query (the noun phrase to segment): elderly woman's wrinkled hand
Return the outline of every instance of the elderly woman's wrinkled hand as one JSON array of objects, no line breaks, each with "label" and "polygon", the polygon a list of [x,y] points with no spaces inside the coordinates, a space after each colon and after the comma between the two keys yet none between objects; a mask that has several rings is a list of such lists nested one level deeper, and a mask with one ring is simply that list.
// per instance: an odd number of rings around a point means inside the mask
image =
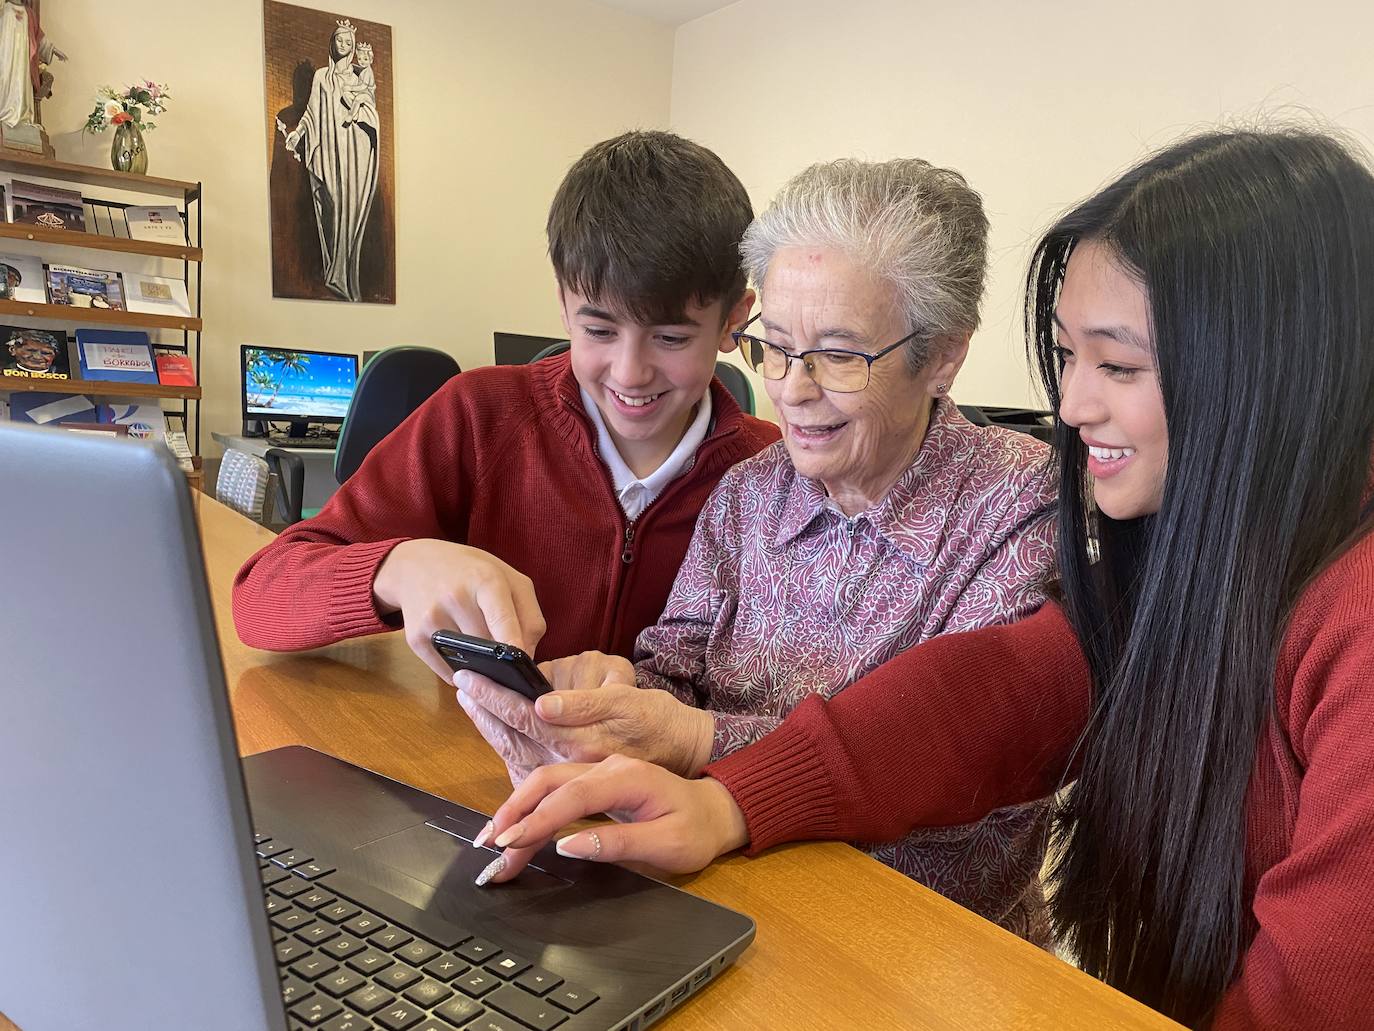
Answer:
[{"label": "elderly woman's wrinkled hand", "polygon": [[541,663],[538,668],[556,691],[596,689],[612,684],[635,685],[635,669],[630,661],[621,656],[610,655],[597,651],[586,651],[579,654]]},{"label": "elderly woman's wrinkled hand", "polygon": [[652,762],[677,773],[693,775],[709,762],[715,724],[711,713],[686,705],[666,691],[641,689],[629,684],[608,683],[596,690],[562,690],[541,696],[536,704],[486,678],[464,672],[454,677],[466,712],[470,704],[504,726],[496,727],[474,718],[480,732],[503,757],[514,776],[527,776],[532,765],[563,761],[596,762],[616,753]]},{"label": "elderly woman's wrinkled hand", "polygon": [[581,818],[605,812],[621,823],[594,827],[558,840],[557,851],[565,856],[599,862],[641,861],[671,874],[698,871],[719,855],[747,845],[748,833],[743,814],[725,787],[709,777],[693,780],[682,779],[656,765],[614,755],[595,766],[568,764],[540,768],[512,793],[474,843],[480,845],[491,843],[506,850],[477,879],[479,885],[502,882],[517,876],[537,851],[565,826]]}]

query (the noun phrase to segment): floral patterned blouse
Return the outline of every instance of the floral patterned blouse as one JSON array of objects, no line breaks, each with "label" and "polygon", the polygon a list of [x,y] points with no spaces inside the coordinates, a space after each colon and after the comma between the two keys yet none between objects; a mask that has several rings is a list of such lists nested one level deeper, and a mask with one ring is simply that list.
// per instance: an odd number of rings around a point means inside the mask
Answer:
[{"label": "floral patterned blouse", "polygon": [[[832,504],[820,483],[797,474],[783,443],[777,443],[728,471],[707,502],[661,618],[638,637],[635,659],[638,685],[665,690],[716,715],[712,761],[762,737],[810,693],[832,696],[896,654],[937,635],[1015,621],[1039,607],[1053,558],[1052,508],[1057,486],[1048,446],[1022,433],[969,424],[949,398],[938,400],[926,437],[913,463],[878,504],[851,519]],[[896,844],[860,845],[869,854],[995,922],[1042,945],[1049,938],[1038,876],[1044,853],[1048,804],[1039,802],[998,811],[973,826],[919,830]]]}]

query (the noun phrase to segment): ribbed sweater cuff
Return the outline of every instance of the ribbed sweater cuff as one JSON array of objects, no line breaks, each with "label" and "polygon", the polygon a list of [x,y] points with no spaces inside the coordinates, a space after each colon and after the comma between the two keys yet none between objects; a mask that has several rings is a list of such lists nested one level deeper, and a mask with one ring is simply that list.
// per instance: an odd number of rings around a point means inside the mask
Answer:
[{"label": "ribbed sweater cuff", "polygon": [[377,612],[372,587],[378,567],[393,548],[408,538],[397,538],[390,540],[349,545],[343,549],[336,567],[330,592],[331,600],[328,619],[332,632],[337,638],[342,639],[394,630],[398,624],[386,620]]},{"label": "ribbed sweater cuff", "polygon": [[841,837],[835,796],[828,789],[828,777],[812,740],[793,720],[751,746],[706,767],[704,773],[725,785],[743,812],[750,838],[746,854],[753,856],[768,848],[787,841],[836,838]]}]

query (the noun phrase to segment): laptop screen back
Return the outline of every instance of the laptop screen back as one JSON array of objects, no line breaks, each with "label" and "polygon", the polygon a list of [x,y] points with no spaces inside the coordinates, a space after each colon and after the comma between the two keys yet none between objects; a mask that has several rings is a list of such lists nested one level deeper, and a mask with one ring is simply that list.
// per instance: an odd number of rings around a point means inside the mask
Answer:
[{"label": "laptop screen back", "polygon": [[161,448],[64,431],[0,425],[0,520],[7,537],[0,608],[4,646],[0,726],[0,905],[11,935],[0,970],[0,1010],[25,1030],[285,1027],[210,603],[185,479]]}]

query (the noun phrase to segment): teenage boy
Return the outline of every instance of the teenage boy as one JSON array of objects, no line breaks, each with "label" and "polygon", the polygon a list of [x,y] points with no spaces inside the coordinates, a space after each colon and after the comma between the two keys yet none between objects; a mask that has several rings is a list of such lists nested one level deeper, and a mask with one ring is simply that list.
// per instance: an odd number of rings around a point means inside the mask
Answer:
[{"label": "teenage boy", "polygon": [[433,630],[445,628],[520,645],[541,660],[593,649],[629,656],[639,630],[657,621],[705,500],[726,469],[780,438],[776,426],[744,414],[712,375],[717,354],[733,348],[730,332],[745,323],[754,299],[740,266],[738,243],[753,214],[744,187],[713,152],[670,133],[635,131],[594,146],[568,172],[553,201],[546,228],[570,353],[529,365],[478,368],[456,376],[379,445],[315,518],[292,526],[246,563],[235,578],[232,614],[244,643],[274,650],[304,649],[404,626],[410,648],[446,681],[452,674],[428,643]]}]

